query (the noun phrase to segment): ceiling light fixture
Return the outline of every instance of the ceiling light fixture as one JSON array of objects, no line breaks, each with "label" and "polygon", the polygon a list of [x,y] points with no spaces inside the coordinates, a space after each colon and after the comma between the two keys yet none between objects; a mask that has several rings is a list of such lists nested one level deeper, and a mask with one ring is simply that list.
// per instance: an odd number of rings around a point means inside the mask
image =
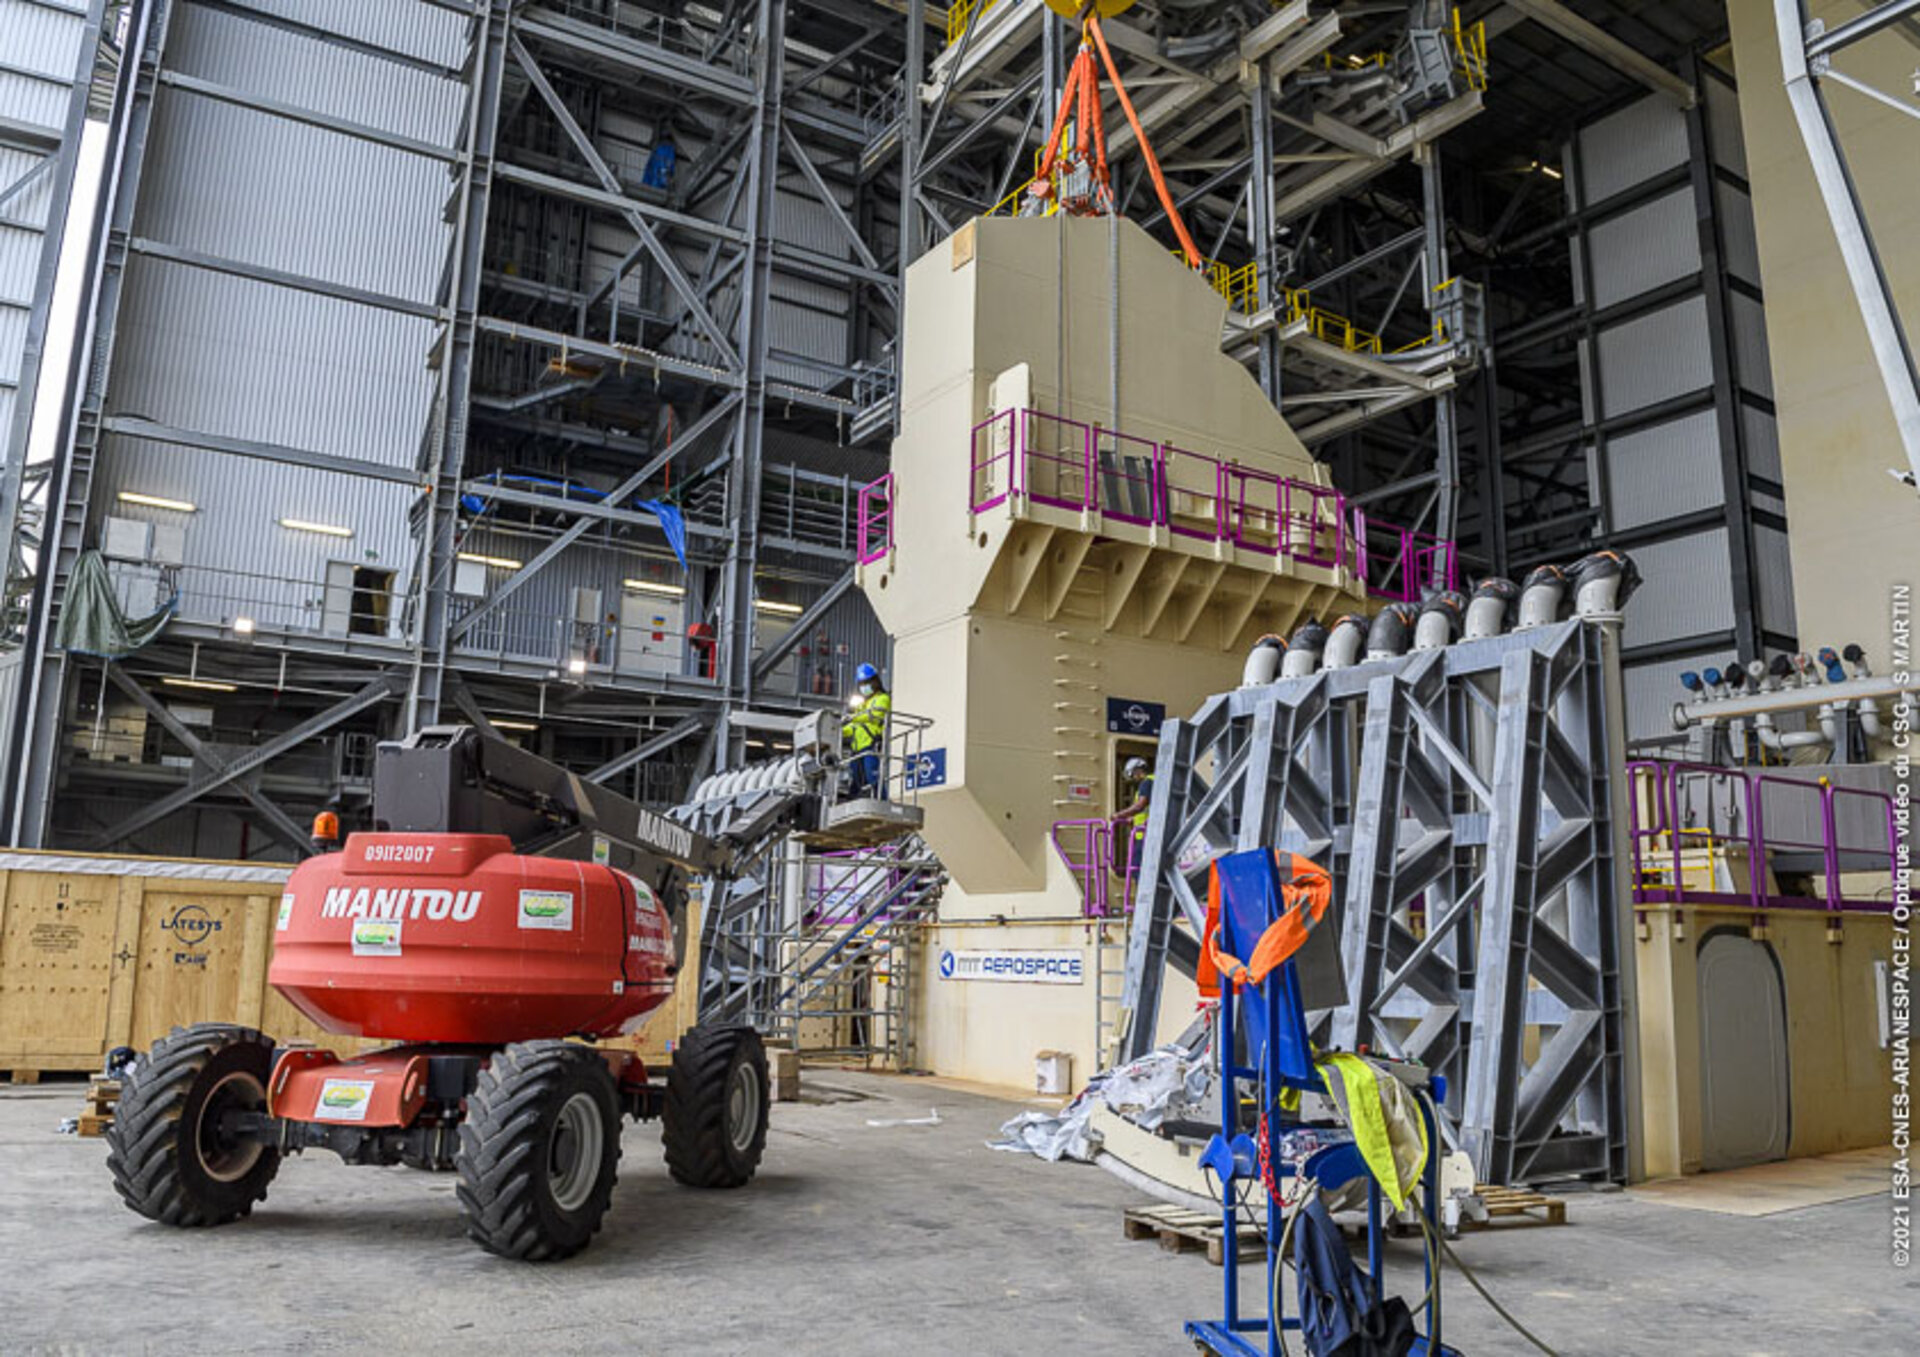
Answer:
[{"label": "ceiling light fixture", "polygon": [[237,691],[236,685],[187,677],[163,676],[161,680],[162,684],[167,686],[228,693]]},{"label": "ceiling light fixture", "polygon": [[197,506],[190,502],[137,492],[119,491],[116,498],[121,502],[189,514],[197,512]]},{"label": "ceiling light fixture", "polygon": [[756,600],[756,607],[762,611],[781,615],[798,616],[805,610],[799,605],[790,603],[768,600]]},{"label": "ceiling light fixture", "polygon": [[462,552],[457,555],[460,561],[480,564],[494,568],[512,571],[516,571],[522,568],[522,562],[516,559]]},{"label": "ceiling light fixture", "polygon": [[279,525],[287,529],[343,538],[351,538],[355,535],[353,530],[349,528],[296,519],[283,518],[278,520]]},{"label": "ceiling light fixture", "polygon": [[623,582],[625,588],[632,591],[669,597],[683,597],[687,590],[682,586],[666,583],[626,578]]}]

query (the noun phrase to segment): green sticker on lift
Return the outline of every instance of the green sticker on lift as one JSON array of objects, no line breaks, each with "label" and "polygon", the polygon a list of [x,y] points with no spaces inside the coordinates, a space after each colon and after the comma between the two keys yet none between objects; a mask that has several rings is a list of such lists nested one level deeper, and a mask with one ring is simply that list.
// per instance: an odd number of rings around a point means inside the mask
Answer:
[{"label": "green sticker on lift", "polygon": [[384,920],[364,919],[354,921],[351,937],[353,956],[401,956],[402,925],[400,920]]},{"label": "green sticker on lift", "polygon": [[574,896],[571,892],[546,890],[521,890],[519,897],[518,926],[523,929],[544,929],[570,931],[573,923]]}]

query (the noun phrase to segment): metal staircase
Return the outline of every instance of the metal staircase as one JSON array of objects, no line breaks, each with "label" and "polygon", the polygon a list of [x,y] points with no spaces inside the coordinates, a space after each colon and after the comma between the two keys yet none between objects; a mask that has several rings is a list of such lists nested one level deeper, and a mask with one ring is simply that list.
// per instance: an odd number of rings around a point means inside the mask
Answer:
[{"label": "metal staircase", "polygon": [[754,951],[778,960],[778,971],[751,988],[747,1018],[774,1043],[808,1053],[884,1062],[903,1069],[911,1063],[910,1022],[913,926],[933,915],[949,877],[923,840],[917,837],[855,853],[809,855],[801,866],[799,899],[782,912],[790,922]]}]

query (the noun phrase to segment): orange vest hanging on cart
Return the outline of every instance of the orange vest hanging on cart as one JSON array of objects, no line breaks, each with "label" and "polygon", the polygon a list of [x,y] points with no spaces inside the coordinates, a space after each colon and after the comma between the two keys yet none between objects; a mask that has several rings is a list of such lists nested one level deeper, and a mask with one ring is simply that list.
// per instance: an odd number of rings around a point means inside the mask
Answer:
[{"label": "orange vest hanging on cart", "polygon": [[1283,898],[1289,908],[1262,933],[1248,962],[1219,949],[1220,889],[1217,865],[1209,868],[1208,902],[1204,930],[1205,939],[1195,978],[1203,997],[1218,997],[1220,975],[1225,975],[1239,985],[1260,983],[1304,945],[1312,928],[1320,923],[1331,901],[1331,878],[1323,868],[1305,857],[1276,849],[1274,855]]}]

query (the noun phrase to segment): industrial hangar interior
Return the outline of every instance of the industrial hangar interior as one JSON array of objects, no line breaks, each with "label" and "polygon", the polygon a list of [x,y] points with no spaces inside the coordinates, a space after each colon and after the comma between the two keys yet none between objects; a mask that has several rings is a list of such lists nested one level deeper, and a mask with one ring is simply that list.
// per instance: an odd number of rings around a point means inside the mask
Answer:
[{"label": "industrial hangar interior", "polygon": [[0,0],[0,978],[0,1150],[14,1208],[0,1217],[8,1349],[151,1352],[419,1350],[1328,1354],[1899,1352],[1920,1328],[1909,1254],[1911,653],[1920,390],[1905,320],[1920,310],[1920,0],[432,0]]}]

